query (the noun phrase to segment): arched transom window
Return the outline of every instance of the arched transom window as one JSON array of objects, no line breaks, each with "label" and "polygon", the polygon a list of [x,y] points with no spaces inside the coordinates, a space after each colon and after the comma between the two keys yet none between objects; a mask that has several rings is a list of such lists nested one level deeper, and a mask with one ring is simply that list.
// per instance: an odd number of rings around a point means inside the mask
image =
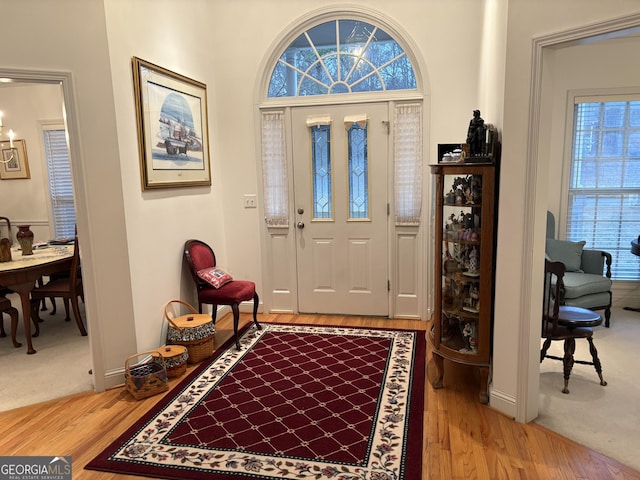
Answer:
[{"label": "arched transom window", "polygon": [[389,34],[377,27],[363,21],[351,20],[333,20],[316,26],[304,32],[288,46],[278,60],[272,72],[268,93],[268,98],[368,92],[377,92],[393,90],[416,89],[416,80],[413,67],[409,58],[401,47]]}]

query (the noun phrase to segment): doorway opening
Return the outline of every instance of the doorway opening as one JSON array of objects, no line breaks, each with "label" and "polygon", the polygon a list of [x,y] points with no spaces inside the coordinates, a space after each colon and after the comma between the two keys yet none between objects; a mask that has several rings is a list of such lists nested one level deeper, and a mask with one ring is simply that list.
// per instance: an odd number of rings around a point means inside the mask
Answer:
[{"label": "doorway opening", "polygon": [[[70,77],[69,73],[17,71],[0,70],[0,78],[4,78],[0,92],[0,102],[3,112],[4,133],[13,130],[14,139],[21,139],[25,146],[26,158],[29,163],[29,178],[3,181],[0,191],[2,210],[1,215],[9,217],[13,225],[28,224],[34,233],[36,243],[43,243],[57,238],[53,225],[53,213],[49,193],[49,175],[47,171],[47,154],[43,133],[53,122],[64,131],[65,143],[71,136],[67,124],[67,114],[70,110],[66,100],[71,92]],[[48,314],[52,312],[51,301],[46,301],[46,311],[40,311],[40,336],[33,339],[36,355],[27,355],[24,335],[22,310],[18,294],[9,294],[10,300],[20,313],[18,340],[23,346],[15,349],[10,341],[0,343],[0,356],[14,367],[4,374],[19,375],[16,381],[7,380],[0,396],[0,409],[5,410],[64,396],[74,393],[95,389],[94,377],[90,373],[93,366],[88,337],[81,337],[75,322],[65,322],[65,309],[58,299],[55,317]],[[56,370],[65,372],[64,381],[59,381],[60,376],[51,375],[57,362],[61,366]],[[81,302],[82,319],[88,322],[84,307]],[[68,153],[78,152],[72,145],[67,144]],[[73,187],[69,184],[69,190],[73,198]],[[14,392],[13,387],[21,389]],[[13,235],[15,243],[15,226]]]}]

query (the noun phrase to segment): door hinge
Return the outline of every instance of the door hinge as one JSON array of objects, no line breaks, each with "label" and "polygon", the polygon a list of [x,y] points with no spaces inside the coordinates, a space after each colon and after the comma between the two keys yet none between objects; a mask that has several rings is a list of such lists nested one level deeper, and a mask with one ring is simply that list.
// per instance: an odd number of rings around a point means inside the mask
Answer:
[{"label": "door hinge", "polygon": [[387,216],[390,216],[390,203],[387,203]]},{"label": "door hinge", "polygon": [[391,290],[390,280],[389,279],[387,283],[388,291],[389,293]]},{"label": "door hinge", "polygon": [[387,135],[391,134],[390,133],[390,122],[387,120],[383,120],[382,123],[385,126]]}]

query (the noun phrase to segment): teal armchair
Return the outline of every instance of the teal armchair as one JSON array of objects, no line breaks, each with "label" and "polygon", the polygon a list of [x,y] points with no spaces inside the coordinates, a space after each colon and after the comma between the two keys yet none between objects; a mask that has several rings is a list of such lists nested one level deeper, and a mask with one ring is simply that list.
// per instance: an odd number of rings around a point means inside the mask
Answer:
[{"label": "teal armchair", "polygon": [[545,252],[547,258],[553,261],[559,261],[565,264],[564,286],[561,301],[565,305],[587,308],[591,310],[604,310],[606,328],[610,326],[612,295],[611,267],[612,257],[610,253],[602,250],[584,248],[585,242],[574,242],[555,239],[555,220],[552,212],[547,212],[547,236]]}]

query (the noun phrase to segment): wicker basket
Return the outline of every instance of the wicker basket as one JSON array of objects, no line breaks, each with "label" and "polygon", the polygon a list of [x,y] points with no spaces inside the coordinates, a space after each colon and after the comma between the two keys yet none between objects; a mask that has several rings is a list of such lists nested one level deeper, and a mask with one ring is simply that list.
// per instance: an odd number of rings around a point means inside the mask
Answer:
[{"label": "wicker basket", "polygon": [[[130,394],[137,400],[139,400],[162,392],[168,390],[168,380],[164,357],[154,350],[135,354],[127,358],[125,362],[125,385]],[[136,358],[143,355],[150,355],[151,357],[148,361],[131,366],[131,361]]]},{"label": "wicker basket", "polygon": [[[197,363],[207,358],[212,355],[214,347],[214,342],[215,326],[211,317],[207,314],[200,314],[194,307],[187,303],[179,300],[172,300],[165,305],[164,314],[169,323],[169,327],[167,333],[167,344],[177,345],[181,345],[186,347],[188,351],[188,363]],[[173,318],[169,315],[168,308],[172,303],[178,303],[184,305],[190,309],[192,313]]]},{"label": "wicker basket", "polygon": [[155,350],[164,358],[168,378],[173,378],[182,376],[187,371],[188,351],[185,346],[177,345],[166,345]]}]

